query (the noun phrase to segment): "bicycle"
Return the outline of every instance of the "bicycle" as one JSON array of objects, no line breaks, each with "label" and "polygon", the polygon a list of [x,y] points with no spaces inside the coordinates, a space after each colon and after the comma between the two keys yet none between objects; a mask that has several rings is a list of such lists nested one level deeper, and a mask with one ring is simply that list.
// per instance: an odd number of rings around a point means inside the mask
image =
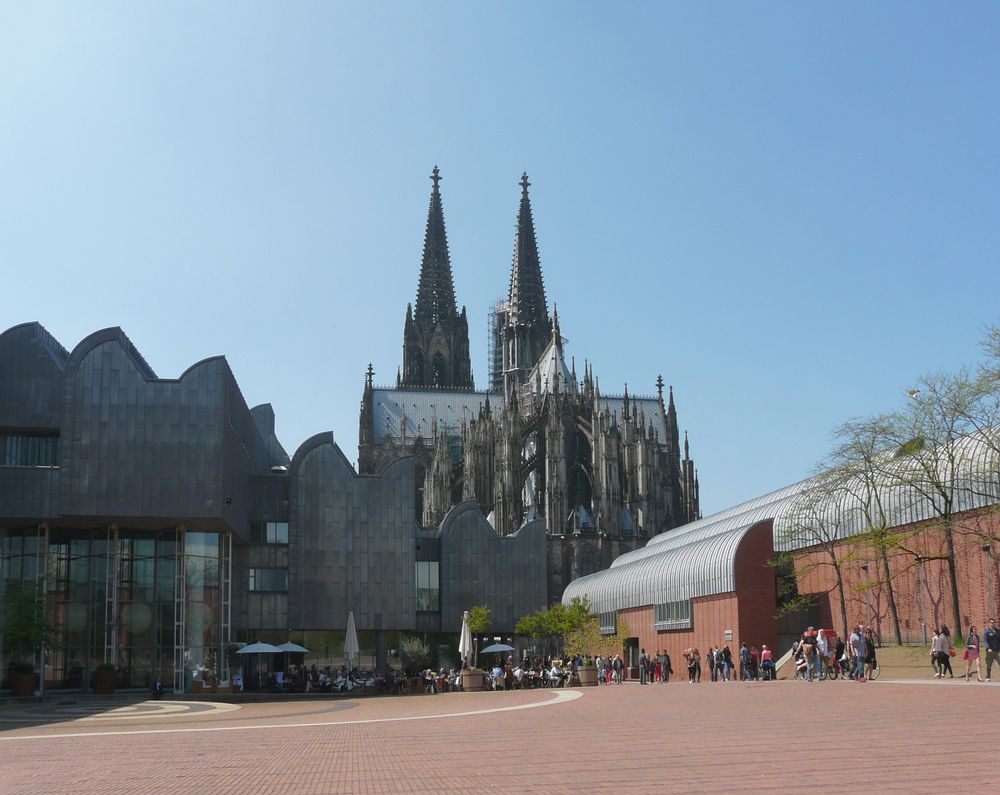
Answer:
[{"label": "bicycle", "polygon": [[880,671],[879,665],[877,659],[870,665],[870,671],[866,664],[866,670],[868,670],[867,677],[868,681],[874,681],[878,679]]}]

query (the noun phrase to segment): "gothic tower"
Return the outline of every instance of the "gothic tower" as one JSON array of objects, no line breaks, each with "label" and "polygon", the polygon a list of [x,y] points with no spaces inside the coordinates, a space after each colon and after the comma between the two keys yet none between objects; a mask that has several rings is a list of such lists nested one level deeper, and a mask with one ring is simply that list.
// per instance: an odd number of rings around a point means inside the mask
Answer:
[{"label": "gothic tower", "polygon": [[468,326],[465,306],[458,314],[457,309],[439,186],[439,169],[435,165],[431,178],[433,182],[426,227],[423,256],[415,308],[408,304],[404,328],[403,362],[401,386],[428,386],[471,389],[473,385],[469,345]]},{"label": "gothic tower", "polygon": [[528,190],[530,184],[525,172],[520,182],[522,189],[509,291],[509,298],[502,329],[504,388],[505,398],[508,403],[517,399],[519,388],[547,345],[552,328],[548,313]]}]

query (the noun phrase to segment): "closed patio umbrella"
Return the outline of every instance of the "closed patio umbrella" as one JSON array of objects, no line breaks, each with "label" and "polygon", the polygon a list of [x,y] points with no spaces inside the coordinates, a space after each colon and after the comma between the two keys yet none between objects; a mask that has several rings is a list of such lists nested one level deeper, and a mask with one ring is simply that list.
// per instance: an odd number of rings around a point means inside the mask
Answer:
[{"label": "closed patio umbrella", "polygon": [[464,611],[460,639],[458,650],[463,666],[466,661],[472,657],[473,652],[473,648],[471,632],[469,626],[469,611]]},{"label": "closed patio umbrella", "polygon": [[352,610],[349,614],[345,640],[344,649],[344,654],[347,661],[347,667],[350,670],[359,657],[359,646],[354,616]]}]

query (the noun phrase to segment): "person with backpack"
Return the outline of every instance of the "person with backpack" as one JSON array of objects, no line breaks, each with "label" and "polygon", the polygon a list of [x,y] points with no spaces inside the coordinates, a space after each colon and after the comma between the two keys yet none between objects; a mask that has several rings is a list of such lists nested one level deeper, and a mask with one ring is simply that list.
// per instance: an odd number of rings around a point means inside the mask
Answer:
[{"label": "person with backpack", "polygon": [[662,670],[662,683],[669,683],[670,675],[674,673],[671,664],[671,658],[666,649],[663,653]]},{"label": "person with backpack", "polygon": [[623,662],[620,656],[616,654],[612,663],[612,678],[615,684],[621,685],[622,681],[624,666]]}]

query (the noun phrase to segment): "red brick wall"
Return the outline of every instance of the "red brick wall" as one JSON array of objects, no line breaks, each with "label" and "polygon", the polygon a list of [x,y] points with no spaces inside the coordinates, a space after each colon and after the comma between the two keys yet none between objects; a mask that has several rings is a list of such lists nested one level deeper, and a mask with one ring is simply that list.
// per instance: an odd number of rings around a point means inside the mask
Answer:
[{"label": "red brick wall", "polygon": [[[992,557],[981,549],[984,539],[974,532],[1000,534],[1000,516],[986,514],[962,520],[955,534],[956,554],[962,625],[958,633],[952,626],[952,602],[946,561],[932,559],[916,565],[913,555],[896,552],[889,557],[890,570],[904,642],[920,642],[931,635],[935,626],[943,623],[951,627],[953,636],[966,631],[970,623],[977,624],[981,633],[985,619],[991,616],[1000,617],[1000,574],[997,557],[1000,552],[1000,543],[992,542]],[[848,539],[838,546],[838,555],[851,556],[843,566],[849,625],[859,622],[871,623],[886,643],[894,640],[883,567],[874,550],[856,549]],[[824,552],[817,550],[796,562],[799,593],[814,594],[818,598],[822,624],[842,631],[838,596],[835,589],[835,575]],[[944,537],[936,524],[928,524],[907,541],[907,547],[922,555],[942,554],[944,550]]]},{"label": "red brick wall", "polygon": [[756,526],[745,535],[737,551],[735,574],[735,582],[739,605],[739,624],[737,634],[737,647],[741,640],[746,640],[749,646],[766,644],[773,650],[777,650],[776,591],[775,569],[767,564],[773,557],[773,523],[769,520]]}]

